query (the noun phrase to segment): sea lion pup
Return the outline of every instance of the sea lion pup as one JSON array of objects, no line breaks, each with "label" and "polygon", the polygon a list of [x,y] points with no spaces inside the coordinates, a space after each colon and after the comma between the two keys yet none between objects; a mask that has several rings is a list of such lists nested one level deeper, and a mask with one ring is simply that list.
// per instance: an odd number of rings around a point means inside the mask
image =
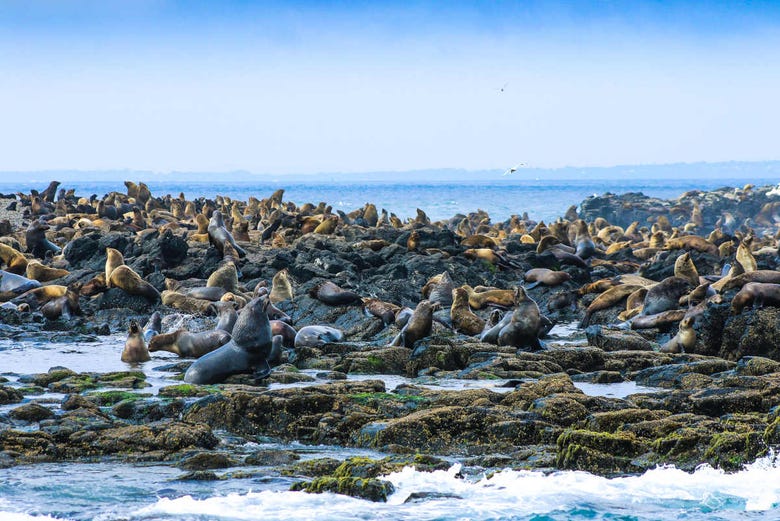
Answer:
[{"label": "sea lion pup", "polygon": [[697,287],[699,284],[699,275],[695,266],[691,258],[690,253],[686,252],[677,258],[674,265],[674,276],[682,278],[690,282],[693,287]]},{"label": "sea lion pup", "polygon": [[430,335],[432,329],[434,304],[427,300],[422,300],[416,307],[411,317],[391,343],[390,346],[400,346],[412,348],[415,342]]},{"label": "sea lion pup", "polygon": [[314,325],[301,328],[296,334],[294,340],[294,348],[311,347],[319,347],[327,343],[338,342],[342,340],[344,335],[340,330],[332,327],[321,325]]},{"label": "sea lion pup", "polygon": [[179,292],[171,290],[164,290],[161,295],[162,304],[182,311],[186,313],[207,315],[213,312],[212,301],[208,300],[191,297]]},{"label": "sea lion pup", "polygon": [[28,262],[26,269],[26,274],[27,278],[37,280],[40,282],[47,282],[64,277],[70,274],[68,270],[54,268],[43,265],[40,261],[32,260]]},{"label": "sea lion pup", "polygon": [[288,300],[293,301],[293,291],[287,268],[284,268],[275,274],[272,280],[272,288],[269,297],[272,303],[276,303]]},{"label": "sea lion pup", "polygon": [[80,292],[82,286],[81,282],[76,281],[68,285],[65,295],[49,301],[40,308],[42,313],[48,320],[56,320],[61,316],[67,320],[71,319],[73,315],[81,315],[81,310],[79,302]]},{"label": "sea lion pup", "polygon": [[462,288],[456,288],[452,290],[452,302],[450,310],[450,316],[454,329],[467,335],[472,336],[479,334],[483,331],[485,325],[485,321],[472,312],[468,303],[468,294],[466,290]]},{"label": "sea lion pup", "polygon": [[754,309],[763,307],[766,304],[773,306],[780,306],[780,284],[772,283],[750,282],[742,286],[742,287],[733,298],[731,304],[731,310],[732,314],[740,314],[747,305],[752,302]]},{"label": "sea lion pup", "polygon": [[329,305],[336,306],[358,304],[362,304],[362,300],[360,296],[351,291],[342,289],[334,283],[326,280],[321,282],[312,288],[309,292],[309,296]]},{"label": "sea lion pup", "polygon": [[423,298],[428,300],[434,303],[438,303],[442,307],[449,307],[452,303],[452,292],[455,287],[454,283],[448,271],[446,271],[441,274],[430,279],[422,289]]},{"label": "sea lion pup", "polygon": [[530,289],[540,284],[547,286],[557,286],[567,281],[571,280],[571,275],[564,271],[554,271],[547,268],[534,268],[524,273],[524,281],[531,284],[526,285],[526,289]]},{"label": "sea lion pup", "polygon": [[547,302],[547,309],[549,312],[553,312],[568,308],[574,311],[577,309],[577,301],[578,295],[576,290],[561,290],[550,296]]},{"label": "sea lion pup", "polygon": [[20,275],[26,272],[28,261],[26,257],[21,252],[10,246],[0,242],[0,260],[6,264],[7,270],[8,272]]},{"label": "sea lion pup", "polygon": [[151,359],[140,326],[136,320],[131,320],[128,331],[128,336],[121,357],[121,361],[128,363],[133,363],[146,362]]},{"label": "sea lion pup", "polygon": [[27,251],[40,259],[44,259],[48,250],[55,254],[59,254],[62,248],[51,242],[46,238],[45,231],[49,229],[49,225],[40,220],[35,220],[28,227],[25,235],[26,239]]},{"label": "sea lion pup", "polygon": [[150,352],[161,351],[165,351],[174,353],[181,357],[194,358],[198,358],[226,344],[231,338],[231,334],[223,330],[218,329],[196,333],[192,333],[184,329],[180,329],[174,332],[157,334],[150,340],[148,348]]},{"label": "sea lion pup", "polygon": [[246,253],[241,247],[237,245],[232,235],[225,227],[223,216],[219,210],[215,210],[209,222],[207,230],[210,242],[218,251],[223,252],[224,250],[224,244],[227,242],[231,244],[238,253],[240,257],[245,257]]},{"label": "sea lion pup", "polygon": [[161,315],[158,311],[154,311],[147,321],[142,331],[144,339],[147,343],[156,335],[161,333],[162,329],[162,319]]},{"label": "sea lion pup", "polygon": [[659,352],[666,353],[682,353],[691,352],[696,342],[696,333],[693,327],[695,321],[695,317],[685,317],[680,322],[678,331],[676,335],[662,346],[660,347]]},{"label": "sea lion pup", "polygon": [[399,306],[373,298],[361,298],[365,313],[381,319],[385,326],[395,322],[396,313],[401,309]]},{"label": "sea lion pup", "polygon": [[541,316],[537,303],[527,296],[523,287],[518,287],[515,291],[515,297],[516,307],[511,313],[507,313],[500,321],[491,328],[483,331],[479,339],[484,342],[495,343],[501,346],[512,346],[518,348],[529,348],[538,350],[542,348],[538,338],[543,325]]},{"label": "sea lion pup", "polygon": [[221,330],[231,334],[234,325],[237,319],[238,315],[232,302],[227,302],[219,301],[211,304],[213,314],[217,316],[217,322],[214,328],[216,330]]},{"label": "sea lion pup", "polygon": [[478,292],[468,284],[461,286],[467,293],[469,306],[474,309],[481,309],[488,305],[506,308],[513,306],[516,293],[512,290],[490,289]]},{"label": "sea lion pup", "polygon": [[593,300],[586,310],[585,314],[579,325],[580,328],[585,328],[589,325],[591,317],[595,312],[612,307],[627,297],[635,291],[644,287],[636,284],[620,284],[606,290]]},{"label": "sea lion pup", "polygon": [[196,360],[187,370],[184,377],[184,382],[196,384],[207,384],[220,383],[233,374],[247,373],[256,370],[258,379],[267,376],[270,372],[268,358],[271,353],[273,345],[273,339],[271,326],[266,311],[270,301],[266,298],[254,298],[241,311],[232,332],[232,339],[226,344]]},{"label": "sea lion pup", "polygon": [[643,305],[642,315],[654,315],[665,311],[674,309],[678,307],[680,298],[692,290],[692,285],[687,279],[679,277],[673,276],[665,279],[653,287],[649,288],[644,300]]}]

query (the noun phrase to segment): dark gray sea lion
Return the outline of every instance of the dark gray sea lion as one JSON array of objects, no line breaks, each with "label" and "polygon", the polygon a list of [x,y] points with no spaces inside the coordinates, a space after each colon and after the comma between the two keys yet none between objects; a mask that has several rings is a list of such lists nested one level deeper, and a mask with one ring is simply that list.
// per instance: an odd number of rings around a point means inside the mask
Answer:
[{"label": "dark gray sea lion", "polygon": [[644,299],[642,315],[652,315],[677,308],[681,297],[686,294],[692,289],[692,284],[686,279],[681,277],[673,276],[665,279],[658,284],[648,289],[647,293]]},{"label": "dark gray sea lion", "polygon": [[323,281],[312,288],[309,292],[310,296],[326,304],[335,306],[357,304],[362,304],[362,300],[360,296],[351,291],[342,289],[334,283],[329,281]]},{"label": "dark gray sea lion", "polygon": [[44,222],[40,220],[36,220],[31,223],[26,231],[26,239],[27,251],[40,259],[45,259],[47,250],[56,254],[61,253],[61,248],[47,239],[45,233],[50,227]]},{"label": "dark gray sea lion", "polygon": [[423,297],[433,303],[437,303],[443,308],[451,306],[453,301],[453,296],[452,292],[455,287],[455,285],[448,271],[444,271],[439,279],[435,282],[423,288]]},{"label": "dark gray sea lion", "polygon": [[152,337],[156,335],[161,333],[162,329],[162,319],[161,315],[158,311],[154,311],[147,321],[143,329],[143,334],[145,342],[148,344]]},{"label": "dark gray sea lion", "polygon": [[121,361],[128,363],[136,363],[149,361],[151,359],[142,334],[140,326],[136,320],[131,320],[128,332],[128,336],[121,357]]},{"label": "dark gray sea lion", "polygon": [[186,372],[184,378],[185,382],[197,384],[209,384],[223,382],[229,375],[251,372],[256,369],[258,377],[263,377],[270,373],[268,358],[271,353],[273,340],[271,327],[266,311],[270,301],[266,298],[254,298],[241,311],[232,332],[232,339],[226,344],[214,351],[198,359]]},{"label": "dark gray sea lion", "polygon": [[481,340],[487,342],[494,342],[501,346],[505,345],[520,348],[542,349],[538,338],[543,328],[543,322],[537,303],[527,295],[522,287],[518,287],[516,291],[515,308],[512,312],[507,314],[494,326],[481,334]]},{"label": "dark gray sea lion", "polygon": [[199,299],[203,299],[215,302],[219,301],[228,291],[222,287],[214,286],[210,287],[203,287],[191,288],[184,291],[184,294],[191,297]]},{"label": "dark gray sea lion", "polygon": [[62,316],[67,320],[71,319],[73,315],[81,315],[81,310],[79,302],[80,292],[82,286],[81,282],[76,281],[68,285],[65,295],[61,297],[51,300],[41,307],[42,314],[49,320],[55,320]]},{"label": "dark gray sea lion", "polygon": [[338,342],[343,339],[343,333],[338,329],[328,326],[317,325],[313,326],[306,326],[300,329],[295,336],[294,345],[295,348],[308,347],[318,347],[327,343]]},{"label": "dark gray sea lion", "polygon": [[14,274],[6,271],[0,270],[0,292],[4,293],[8,292],[13,294],[20,295],[32,289],[41,287],[41,283],[36,280],[29,279],[21,275]]},{"label": "dark gray sea lion", "polygon": [[232,302],[225,302],[219,301],[212,304],[213,311],[217,318],[217,323],[214,328],[216,330],[221,330],[231,334],[234,326],[237,319],[238,315]]},{"label": "dark gray sea lion", "polygon": [[422,300],[416,307],[411,317],[391,343],[392,346],[401,346],[411,348],[415,342],[430,335],[432,330],[433,318],[434,304],[427,300]]},{"label": "dark gray sea lion", "polygon": [[220,252],[224,252],[224,245],[226,242],[233,246],[240,256],[241,257],[245,257],[246,253],[241,247],[237,245],[232,235],[225,227],[223,216],[219,210],[215,210],[209,222],[207,230],[211,244]]},{"label": "dark gray sea lion", "polygon": [[231,338],[231,334],[221,330],[213,330],[196,333],[192,333],[184,329],[180,329],[174,332],[158,334],[151,338],[148,346],[149,352],[162,351],[166,351],[174,353],[182,357],[199,358],[228,343]]}]

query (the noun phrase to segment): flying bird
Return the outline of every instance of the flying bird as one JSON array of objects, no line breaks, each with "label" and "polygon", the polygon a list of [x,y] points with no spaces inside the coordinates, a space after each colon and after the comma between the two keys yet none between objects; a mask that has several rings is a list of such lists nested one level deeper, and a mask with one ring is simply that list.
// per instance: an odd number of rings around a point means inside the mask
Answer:
[{"label": "flying bird", "polygon": [[519,163],[519,164],[511,168],[510,168],[503,173],[502,176],[506,176],[513,173],[520,168],[527,165],[524,163]]}]

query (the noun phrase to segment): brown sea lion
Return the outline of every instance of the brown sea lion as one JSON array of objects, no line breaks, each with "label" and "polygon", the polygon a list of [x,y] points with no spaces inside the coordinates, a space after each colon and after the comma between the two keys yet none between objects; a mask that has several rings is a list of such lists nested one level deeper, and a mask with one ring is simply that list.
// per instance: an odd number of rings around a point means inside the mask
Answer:
[{"label": "brown sea lion", "polygon": [[695,317],[685,317],[680,321],[678,333],[658,350],[663,353],[682,353],[691,352],[696,342],[696,333],[693,327],[695,321]]},{"label": "brown sea lion", "polygon": [[658,327],[681,321],[689,310],[683,309],[674,309],[660,312],[655,314],[645,315],[638,315],[631,319],[631,329],[646,329]]},{"label": "brown sea lion", "polygon": [[140,326],[136,320],[131,320],[128,331],[128,336],[121,357],[121,361],[128,363],[136,363],[149,361],[151,358],[147,349]]},{"label": "brown sea lion", "polygon": [[703,253],[707,253],[717,257],[718,253],[718,247],[708,241],[704,238],[696,235],[688,235],[681,237],[668,239],[664,245],[664,249],[668,250],[685,249],[693,249]]},{"label": "brown sea lion", "polygon": [[470,336],[479,334],[484,330],[485,321],[473,313],[470,308],[468,302],[468,292],[462,288],[456,288],[452,290],[452,302],[450,310],[450,316],[454,329]]},{"label": "brown sea lion", "polygon": [[206,287],[218,287],[223,289],[227,292],[231,292],[235,293],[239,292],[238,285],[238,271],[235,264],[231,262],[224,262],[208,277]]},{"label": "brown sea lion", "polygon": [[621,283],[617,278],[604,278],[606,279],[601,279],[594,282],[583,285],[577,291],[577,295],[582,296],[591,293],[601,293]]},{"label": "brown sea lion", "polygon": [[740,265],[745,273],[750,273],[758,269],[756,260],[746,242],[742,240],[737,248],[736,255],[736,260]]},{"label": "brown sea lion", "polygon": [[326,304],[334,306],[362,304],[362,300],[360,296],[353,292],[348,290],[344,290],[335,284],[329,281],[322,281],[311,289],[309,292],[310,297],[317,299]]},{"label": "brown sea lion", "polygon": [[433,319],[434,304],[427,300],[422,300],[417,305],[411,317],[391,343],[390,346],[400,346],[412,348],[415,342],[430,335],[432,329]]},{"label": "brown sea lion", "polygon": [[24,254],[12,247],[3,243],[0,243],[0,258],[6,266],[6,271],[20,275],[26,272],[28,261]]},{"label": "brown sea lion", "polygon": [[585,314],[579,326],[580,328],[584,328],[588,326],[593,313],[600,310],[607,309],[617,304],[627,297],[635,291],[643,287],[643,286],[632,284],[621,284],[606,290],[593,300],[586,310]]},{"label": "brown sea lion", "polygon": [[43,265],[40,261],[32,260],[28,262],[26,269],[26,276],[31,279],[37,280],[40,282],[49,282],[66,276],[70,274],[68,270],[54,268]]},{"label": "brown sea lion", "polygon": [[272,280],[272,288],[269,297],[274,304],[280,302],[290,300],[288,301],[293,301],[293,289],[289,277],[287,268],[284,268],[275,274]]},{"label": "brown sea lion", "polygon": [[402,308],[394,304],[386,302],[373,298],[362,298],[362,302],[366,313],[381,319],[385,326],[395,322],[396,313]]},{"label": "brown sea lion", "polygon": [[767,304],[773,306],[780,306],[780,284],[774,283],[750,282],[743,285],[739,292],[733,298],[731,304],[731,312],[734,314],[740,314],[746,305],[752,303],[754,308],[760,308]]},{"label": "brown sea lion", "polygon": [[111,274],[113,270],[122,265],[124,265],[124,258],[121,252],[113,248],[108,247],[106,251],[105,276],[106,286],[110,288],[111,286],[110,280]]},{"label": "brown sea lion", "polygon": [[272,330],[272,334],[274,337],[278,336],[282,336],[282,345],[285,347],[292,348],[295,344],[295,338],[298,332],[289,324],[280,320],[270,320]]},{"label": "brown sea lion", "polygon": [[689,281],[693,288],[699,286],[699,275],[695,266],[691,258],[690,253],[686,252],[677,258],[674,265],[674,275],[677,277],[683,278]]},{"label": "brown sea lion", "polygon": [[514,310],[508,313],[495,325],[481,334],[480,341],[515,347],[519,349],[528,348],[535,350],[541,349],[539,337],[543,324],[542,318],[537,303],[527,295],[522,287],[518,287],[515,291],[515,300],[516,306]]},{"label": "brown sea lion", "polygon": [[[67,287],[62,285],[47,285],[31,289],[12,299],[13,304],[28,303],[32,309],[36,310],[41,306],[51,300],[64,296],[67,291]],[[0,293],[6,293],[2,288],[2,282],[0,282]],[[0,271],[0,276],[4,273]]]},{"label": "brown sea lion", "polygon": [[208,232],[210,242],[219,252],[223,252],[225,243],[228,242],[232,245],[241,257],[245,257],[246,253],[241,247],[237,245],[233,236],[225,227],[223,216],[219,210],[215,210],[209,222],[207,230]]},{"label": "brown sea lion", "polygon": [[556,286],[568,281],[571,280],[571,275],[564,271],[555,271],[545,268],[534,268],[527,271],[524,275],[524,281],[531,284],[526,284],[526,289],[530,289],[540,284],[547,286]]},{"label": "brown sea lion", "polygon": [[49,301],[40,308],[42,313],[48,320],[56,320],[61,316],[67,320],[71,319],[73,315],[81,315],[81,310],[79,302],[80,292],[82,286],[81,282],[76,281],[68,285],[66,292],[63,296]]},{"label": "brown sea lion", "polygon": [[505,290],[495,289],[479,292],[475,291],[470,285],[465,285],[461,287],[468,293],[469,305],[472,309],[481,309],[488,305],[492,305],[507,308],[511,307],[514,303],[515,299],[515,292],[512,290]]},{"label": "brown sea lion", "polygon": [[131,295],[141,296],[151,301],[155,301],[161,298],[160,292],[152,285],[143,279],[127,265],[121,265],[113,270],[109,279],[110,286],[119,288]]},{"label": "brown sea lion", "polygon": [[170,290],[164,290],[161,295],[162,304],[168,306],[178,309],[186,313],[207,315],[213,313],[214,309],[212,306],[213,302],[208,300],[191,297],[179,292]]},{"label": "brown sea lion", "polygon": [[[780,283],[780,271],[768,270],[757,270],[749,273],[744,273],[730,278],[722,287],[722,291],[726,291],[730,289],[742,288],[745,284],[753,282],[764,283],[771,283],[776,284]],[[718,284],[713,282],[712,286],[713,288]]]},{"label": "brown sea lion", "polygon": [[230,333],[220,329],[213,330],[196,333],[192,333],[183,328],[171,333],[164,333],[156,335],[150,340],[148,348],[149,352],[161,351],[165,351],[174,353],[181,357],[198,358],[216,349],[230,341],[231,337]]},{"label": "brown sea lion", "polygon": [[104,273],[99,273],[94,277],[87,282],[82,288],[81,293],[84,296],[93,296],[105,291],[107,287]]},{"label": "brown sea lion", "polygon": [[455,287],[454,283],[448,271],[446,271],[441,274],[433,278],[424,286],[422,291],[423,297],[433,303],[439,304],[442,308],[449,307],[452,303],[452,292]]}]

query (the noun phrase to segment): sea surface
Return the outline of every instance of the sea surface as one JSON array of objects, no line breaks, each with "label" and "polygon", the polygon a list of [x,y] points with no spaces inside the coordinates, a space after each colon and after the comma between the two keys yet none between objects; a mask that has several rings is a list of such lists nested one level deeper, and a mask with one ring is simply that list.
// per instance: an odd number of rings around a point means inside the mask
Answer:
[{"label": "sea surface", "polygon": [[[548,473],[533,471],[463,472],[456,461],[446,472],[422,473],[409,468],[385,477],[395,485],[395,492],[384,505],[328,493],[319,495],[288,491],[292,480],[266,468],[221,469],[219,473],[244,471],[251,477],[218,481],[179,481],[184,471],[169,465],[104,461],[89,463],[49,463],[0,469],[0,521],[61,520],[131,521],[280,520],[366,520],[455,521],[466,520],[581,521],[734,520],[780,519],[780,459],[771,454],[735,473],[726,473],[703,465],[691,474],[671,467],[659,467],[640,475],[607,479],[583,472],[567,471]],[[745,180],[708,182],[700,180],[658,181],[516,181],[504,184],[450,183],[335,185],[288,185],[285,198],[296,203],[326,201],[347,212],[370,201],[403,217],[413,216],[418,206],[436,220],[483,208],[497,221],[527,210],[532,218],[550,220],[562,215],[569,206],[592,194],[638,192],[671,199],[690,189],[714,189],[725,185],[742,186]],[[47,371],[52,366],[65,366],[74,370],[104,372],[130,369],[119,359],[125,336],[100,337],[96,342],[71,343],[7,339],[0,330],[0,373],[15,386],[18,375]],[[268,196],[282,184],[165,184],[147,180],[154,194],[185,192],[189,197],[221,195],[242,199]],[[332,446],[307,446],[260,439],[246,445],[245,450],[280,449],[296,451],[303,459],[321,457],[344,458],[357,455],[384,456],[368,451]],[[151,387],[138,391],[155,395],[160,387],[177,383],[157,368],[176,359],[171,353],[154,353],[152,361],[141,365]],[[597,385],[577,384],[587,394],[621,397],[631,393],[653,391],[630,383]],[[503,381],[471,381],[416,379],[410,383],[437,388],[489,387],[501,393]],[[76,188],[79,195],[125,190],[122,184],[80,182],[63,185]],[[46,180],[26,184],[0,182],[0,193],[46,188]],[[554,330],[560,342],[582,342],[571,327]],[[31,398],[57,410],[62,396],[53,393]],[[388,391],[410,381],[400,376],[383,375]],[[753,184],[777,184],[777,179],[756,179]],[[0,406],[0,415],[5,415],[12,406]]]},{"label": "sea surface", "polygon": [[[374,203],[378,209],[384,208],[403,219],[416,216],[416,207],[423,210],[434,220],[448,219],[458,213],[464,214],[481,209],[487,211],[494,222],[504,221],[513,214],[521,215],[526,211],[532,219],[550,221],[562,216],[571,205],[577,205],[588,196],[612,193],[640,192],[652,197],[676,198],[688,190],[710,190],[726,186],[741,187],[747,184],[745,178],[712,180],[708,179],[650,180],[639,179],[611,180],[588,179],[556,180],[514,178],[505,181],[441,182],[426,182],[423,178],[415,183],[396,184],[391,181],[353,184],[343,182],[285,183],[282,178],[260,183],[221,183],[218,178],[211,183],[188,183],[142,179],[150,188],[153,195],[178,194],[182,191],[188,198],[213,197],[218,194],[245,201],[250,196],[265,198],[281,187],[285,189],[284,200],[300,203],[325,201],[335,209],[347,212],[361,207],[368,202]],[[122,179],[114,183],[81,181],[63,183],[60,188],[75,188],[78,196],[101,195],[113,191],[127,193]],[[0,182],[0,193],[28,192],[32,188],[39,190],[46,188],[49,180],[41,178],[22,183]],[[749,179],[755,185],[777,185],[777,177]]]}]

